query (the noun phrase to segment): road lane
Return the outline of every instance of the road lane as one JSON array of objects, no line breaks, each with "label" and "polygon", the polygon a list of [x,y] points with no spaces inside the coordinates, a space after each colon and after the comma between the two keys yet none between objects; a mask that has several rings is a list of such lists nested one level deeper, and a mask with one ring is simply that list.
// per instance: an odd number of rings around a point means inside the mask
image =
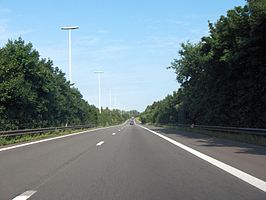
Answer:
[{"label": "road lane", "polygon": [[259,178],[266,181],[266,147],[254,145],[233,141],[212,137],[197,133],[183,131],[175,129],[166,128],[151,126],[145,126],[152,130],[192,148],[217,159],[232,166],[244,171],[251,175]]},{"label": "road lane", "polygon": [[112,128],[104,129],[64,138],[31,145],[0,152],[0,175],[1,179],[0,184],[0,199],[10,199],[15,196],[40,184],[45,180],[57,173],[61,169],[73,162],[79,157],[95,146],[97,142],[103,140],[116,130],[117,130],[117,126]]},{"label": "road lane", "polygon": [[266,192],[266,182],[245,172],[238,169],[220,161],[212,157],[202,153],[181,143],[163,135],[149,129],[143,126],[140,125],[138,126],[161,138],[178,147],[186,151],[203,160],[227,172],[253,186],[263,191],[264,192]]},{"label": "road lane", "polygon": [[[20,152],[6,152],[5,158],[12,157],[5,163],[6,167],[14,164],[13,159],[18,159],[16,169],[22,163],[22,169],[15,170],[13,174],[9,173],[10,178],[21,177],[26,170],[24,168],[29,167],[38,181],[32,181],[31,178],[19,182],[16,186],[21,189],[11,192],[15,189],[10,180],[8,184],[10,188],[9,193],[2,199],[11,199],[27,190],[31,190],[38,191],[29,199],[78,199],[176,199],[265,199],[265,193],[219,169],[196,157],[183,150],[136,126],[127,126],[122,127],[120,132],[116,128],[78,136],[53,143],[53,142],[37,148],[33,146],[27,150]],[[38,175],[36,167],[43,167],[46,173]],[[3,174],[9,170],[0,168],[1,180]],[[104,144],[97,148],[96,144],[104,140]],[[2,155],[0,152],[0,162],[2,165]],[[37,166],[32,163],[41,162]],[[48,170],[52,175],[47,175]],[[118,134],[112,136],[115,131]],[[62,165],[56,165],[57,161]],[[46,148],[51,149],[50,153]],[[2,189],[0,194],[5,191]],[[19,154],[18,157],[13,154]],[[27,176],[31,176],[28,172]],[[1,183],[1,188],[4,184]],[[42,153],[45,157],[41,156]]]}]

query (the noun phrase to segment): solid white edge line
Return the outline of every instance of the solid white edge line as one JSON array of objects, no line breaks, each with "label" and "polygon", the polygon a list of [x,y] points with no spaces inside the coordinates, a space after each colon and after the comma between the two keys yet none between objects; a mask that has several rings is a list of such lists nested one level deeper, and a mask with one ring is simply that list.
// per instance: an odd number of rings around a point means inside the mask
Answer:
[{"label": "solid white edge line", "polygon": [[100,142],[96,144],[96,146],[100,146],[105,143],[103,142],[105,141],[100,141]]},{"label": "solid white edge line", "polygon": [[222,162],[211,157],[200,152],[189,147],[174,140],[156,132],[149,129],[143,126],[139,125],[138,126],[160,137],[177,146],[192,154],[196,156],[225,171],[236,177],[265,192],[266,192],[266,182],[253,176],[246,173],[240,170]]},{"label": "solid white edge line", "polygon": [[25,200],[29,198],[38,191],[29,190],[31,191],[27,191],[16,197],[11,200]]},{"label": "solid white edge line", "polygon": [[41,140],[25,143],[12,146],[1,148],[0,147],[0,152],[13,149],[21,147],[28,146],[34,144],[36,144],[49,141],[63,138],[70,137],[81,134],[85,133],[90,132],[106,129],[119,126],[120,125],[117,125],[113,126],[105,127],[101,128],[93,129],[85,131],[74,133],[73,134],[69,134],[61,136],[54,137]]}]

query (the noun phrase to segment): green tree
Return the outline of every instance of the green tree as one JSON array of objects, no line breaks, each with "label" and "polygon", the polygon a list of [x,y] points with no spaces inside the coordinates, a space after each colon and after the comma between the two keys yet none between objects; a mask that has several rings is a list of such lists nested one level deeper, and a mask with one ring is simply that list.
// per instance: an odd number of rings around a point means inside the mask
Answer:
[{"label": "green tree", "polygon": [[237,7],[228,11],[226,16],[221,16],[219,20],[214,24],[209,22],[210,35],[202,37],[201,41],[195,44],[188,42],[182,44],[179,53],[179,58],[174,60],[169,68],[174,69],[177,76],[177,81],[182,85],[174,98],[179,99],[173,104],[169,103],[169,97],[150,106],[141,115],[144,121],[155,123],[171,123],[173,118],[178,123],[192,123],[212,125],[254,127],[258,127],[265,128],[266,122],[266,69],[265,65],[266,59],[266,41],[265,37],[266,25],[266,1],[262,0],[249,1],[244,7]]},{"label": "green tree", "polygon": [[65,74],[56,67],[54,68],[51,60],[41,59],[38,52],[33,47],[31,43],[26,44],[20,37],[18,40],[13,41],[9,40],[6,45],[6,46],[0,49],[0,126],[0,130],[29,128],[53,126],[61,126],[66,124],[71,125],[93,123],[91,124],[98,125],[98,116],[97,109],[93,106],[89,105],[83,98],[77,88],[71,86],[69,82],[65,79]]}]

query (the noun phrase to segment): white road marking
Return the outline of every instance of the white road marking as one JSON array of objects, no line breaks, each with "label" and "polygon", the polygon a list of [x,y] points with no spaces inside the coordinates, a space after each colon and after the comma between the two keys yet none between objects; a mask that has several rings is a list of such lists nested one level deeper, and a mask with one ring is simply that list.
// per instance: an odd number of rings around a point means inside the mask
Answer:
[{"label": "white road marking", "polygon": [[38,191],[27,191],[18,196],[12,199],[13,200],[25,200],[29,198]]},{"label": "white road marking", "polygon": [[222,162],[213,158],[198,151],[193,149],[174,140],[156,132],[149,129],[140,125],[137,125],[140,127],[160,137],[177,146],[198,157],[221,169],[242,180],[265,192],[266,192],[266,182],[253,176],[246,173],[240,170]]},{"label": "white road marking", "polygon": [[113,136],[117,135],[115,134],[117,133],[112,133]]},{"label": "white road marking", "polygon": [[54,137],[41,140],[25,143],[12,146],[1,148],[0,147],[0,152],[3,151],[9,150],[21,147],[28,146],[34,144],[42,143],[45,142],[49,141],[63,138],[70,137],[81,134],[95,131],[106,129],[114,127],[117,127],[118,125],[114,126],[113,126],[101,128],[94,129],[80,132],[66,135]]},{"label": "white road marking", "polygon": [[125,121],[122,125],[122,126],[128,123],[129,119]]},{"label": "white road marking", "polygon": [[100,146],[105,143],[103,142],[105,141],[100,141],[100,142],[96,144],[96,146]]}]

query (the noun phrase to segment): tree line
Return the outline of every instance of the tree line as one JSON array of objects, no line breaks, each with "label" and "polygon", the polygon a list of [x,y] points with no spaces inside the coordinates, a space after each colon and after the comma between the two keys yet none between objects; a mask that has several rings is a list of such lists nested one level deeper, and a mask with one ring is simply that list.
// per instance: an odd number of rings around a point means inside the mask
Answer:
[{"label": "tree line", "polygon": [[20,38],[17,40],[9,40],[5,46],[0,49],[0,130],[18,129],[44,127],[72,125],[91,124],[96,126],[101,125],[106,125],[117,124],[129,118],[131,113],[118,110],[110,110],[106,108],[102,110],[102,114],[99,114],[98,109],[83,99],[81,94],[78,89],[73,86],[70,82],[66,80],[65,75],[58,67],[54,67],[52,60],[40,58],[38,51],[34,49],[31,43],[26,43]]},{"label": "tree line", "polygon": [[266,128],[266,40],[265,36],[266,30],[266,0],[255,0],[249,1],[242,7],[236,7],[228,11],[226,16],[221,16],[216,23],[209,22],[209,35],[202,37],[200,41],[194,44],[190,42],[182,43],[178,58],[174,60],[168,68],[175,71],[177,80],[181,87],[171,95],[160,101],[154,103],[146,108],[140,117],[143,122],[166,124],[172,123],[181,124],[196,124],[230,126]]}]

